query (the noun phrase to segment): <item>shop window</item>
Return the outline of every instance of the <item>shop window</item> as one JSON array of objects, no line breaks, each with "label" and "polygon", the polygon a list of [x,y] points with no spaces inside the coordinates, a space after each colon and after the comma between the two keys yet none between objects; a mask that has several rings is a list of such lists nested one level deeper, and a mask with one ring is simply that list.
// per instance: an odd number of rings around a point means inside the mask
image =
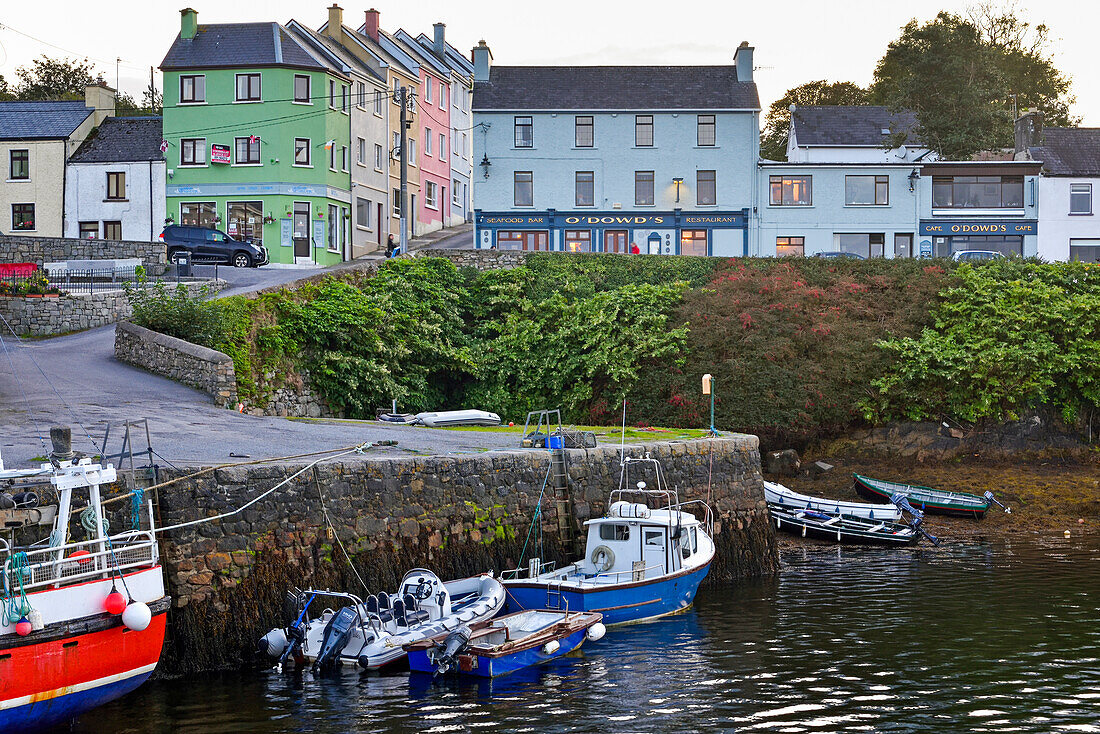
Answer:
[{"label": "shop window", "polygon": [[205,75],[180,75],[180,104],[186,104],[205,103]]},{"label": "shop window", "polygon": [[790,236],[788,237],[776,237],[776,255],[781,257],[786,256],[796,256],[801,257],[805,255],[804,246],[804,237],[799,236],[797,237]]},{"label": "shop window", "polygon": [[533,174],[529,171],[516,171],[514,174],[514,206],[533,206]]},{"label": "shop window", "polygon": [[1091,263],[1100,263],[1100,239],[1070,239],[1070,260]]},{"label": "shop window", "polygon": [[334,205],[328,205],[328,218],[327,247],[330,252],[340,252],[339,241],[339,233],[342,226],[339,216],[339,208]]},{"label": "shop window", "polygon": [[797,176],[779,176],[770,176],[770,202],[772,206],[812,206],[812,176],[807,175]]},{"label": "shop window", "polygon": [[183,226],[214,227],[214,221],[216,214],[216,206],[214,202],[183,202],[180,206],[180,220],[179,224]]},{"label": "shop window", "polygon": [[497,248],[501,250],[511,250],[544,251],[548,250],[549,235],[546,230],[518,231],[502,231],[497,232]]},{"label": "shop window", "polygon": [[863,175],[847,175],[845,179],[845,204],[851,206],[883,206],[888,204],[889,176]]},{"label": "shop window", "polygon": [[716,136],[715,115],[697,115],[697,146],[716,146]]},{"label": "shop window", "polygon": [[876,257],[884,257],[885,233],[842,233],[834,235],[835,244],[838,251],[857,255],[863,258]]},{"label": "shop window", "polygon": [[640,147],[652,147],[654,144],[654,128],[652,115],[636,115],[635,120],[635,146]]},{"label": "shop window", "polygon": [[702,170],[697,172],[697,205],[716,205],[716,172],[712,170]]},{"label": "shop window", "polygon": [[33,203],[11,204],[12,220],[12,231],[33,231],[35,228],[35,206]]},{"label": "shop window", "polygon": [[648,206],[654,204],[654,171],[635,171],[635,205]]},{"label": "shop window", "polygon": [[592,252],[592,232],[589,230],[565,230],[565,250],[568,252]]},{"label": "shop window", "polygon": [[575,202],[576,206],[594,206],[594,172],[588,171],[581,171],[575,173]]},{"label": "shop window", "polygon": [[1092,214],[1092,184],[1084,184],[1071,184],[1070,197],[1070,214]]},{"label": "shop window", "polygon": [[591,116],[575,116],[575,147],[594,147],[594,118]]},{"label": "shop window", "polygon": [[103,221],[104,239],[107,240],[119,241],[123,239],[122,229],[122,225],[121,221]]},{"label": "shop window", "polygon": [[125,172],[107,172],[107,186],[106,199],[111,200],[126,200],[126,194]]},{"label": "shop window", "polygon": [[1023,208],[1023,176],[963,176],[933,176],[933,208],[976,209]]},{"label": "shop window", "polygon": [[708,255],[707,240],[707,230],[682,230],[681,235],[681,242],[680,255],[689,255],[704,256]]},{"label": "shop window", "polygon": [[227,207],[227,234],[239,240],[250,239],[257,245],[263,245],[263,201],[244,201],[242,202],[228,202]]},{"label": "shop window", "polygon": [[999,236],[955,236],[948,238],[950,242],[949,249],[945,256],[950,256],[957,252],[972,250],[998,252],[1006,256],[1023,256],[1023,237],[1014,235],[1001,235]]},{"label": "shop window", "polygon": [[9,172],[9,179],[14,180],[25,180],[29,179],[29,149],[14,149],[10,151]]},{"label": "shop window", "polygon": [[528,148],[533,147],[533,118],[530,116],[516,116],[514,119],[514,144],[516,148]]}]

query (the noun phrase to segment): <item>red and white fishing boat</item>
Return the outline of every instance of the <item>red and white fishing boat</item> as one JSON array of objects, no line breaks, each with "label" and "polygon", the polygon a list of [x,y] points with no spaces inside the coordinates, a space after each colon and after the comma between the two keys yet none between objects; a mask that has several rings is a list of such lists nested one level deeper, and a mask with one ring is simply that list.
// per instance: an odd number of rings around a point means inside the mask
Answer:
[{"label": "red and white fishing boat", "polygon": [[[35,469],[7,470],[0,464],[0,506],[0,561],[3,573],[0,624],[0,732],[39,731],[59,724],[134,690],[151,675],[160,657],[170,598],[165,594],[151,501],[122,505],[114,520],[136,528],[112,534],[101,500],[100,487],[116,480],[116,468],[73,455],[68,444],[68,430],[53,430],[54,450],[48,462]],[[22,493],[34,490],[39,501]]]}]

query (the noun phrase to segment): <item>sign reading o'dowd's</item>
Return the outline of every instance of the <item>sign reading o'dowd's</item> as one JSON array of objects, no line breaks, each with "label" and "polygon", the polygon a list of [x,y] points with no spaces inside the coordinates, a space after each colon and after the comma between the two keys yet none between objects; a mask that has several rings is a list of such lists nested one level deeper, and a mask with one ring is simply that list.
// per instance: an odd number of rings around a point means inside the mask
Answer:
[{"label": "sign reading o'dowd's", "polygon": [[1037,220],[990,220],[980,221],[922,220],[920,224],[920,234],[936,236],[973,235],[985,235],[989,236],[1006,235],[1032,235],[1037,234]]}]

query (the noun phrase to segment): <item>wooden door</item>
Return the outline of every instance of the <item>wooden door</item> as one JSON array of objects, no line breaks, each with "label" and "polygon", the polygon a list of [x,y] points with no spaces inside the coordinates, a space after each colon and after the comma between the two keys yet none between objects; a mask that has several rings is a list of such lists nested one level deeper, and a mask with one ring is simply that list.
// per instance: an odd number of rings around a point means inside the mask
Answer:
[{"label": "wooden door", "polygon": [[627,230],[606,230],[604,234],[604,252],[613,253],[629,253],[627,241]]}]

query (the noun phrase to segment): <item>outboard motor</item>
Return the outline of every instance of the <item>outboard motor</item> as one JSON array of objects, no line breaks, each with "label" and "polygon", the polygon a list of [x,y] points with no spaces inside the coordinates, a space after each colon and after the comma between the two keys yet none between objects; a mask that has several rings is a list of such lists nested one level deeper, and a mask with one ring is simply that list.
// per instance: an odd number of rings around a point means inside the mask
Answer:
[{"label": "outboard motor", "polygon": [[472,634],[471,629],[463,624],[448,635],[441,648],[435,648],[432,662],[438,666],[435,674],[445,674],[454,663],[454,658],[467,648]]},{"label": "outboard motor", "polygon": [[352,607],[343,607],[331,618],[325,628],[318,655],[314,664],[314,669],[324,670],[332,666],[341,652],[347,644],[358,617],[356,610]]},{"label": "outboard motor", "polygon": [[261,651],[273,660],[278,660],[289,645],[290,641],[284,629],[273,629],[261,638],[259,645]]}]

